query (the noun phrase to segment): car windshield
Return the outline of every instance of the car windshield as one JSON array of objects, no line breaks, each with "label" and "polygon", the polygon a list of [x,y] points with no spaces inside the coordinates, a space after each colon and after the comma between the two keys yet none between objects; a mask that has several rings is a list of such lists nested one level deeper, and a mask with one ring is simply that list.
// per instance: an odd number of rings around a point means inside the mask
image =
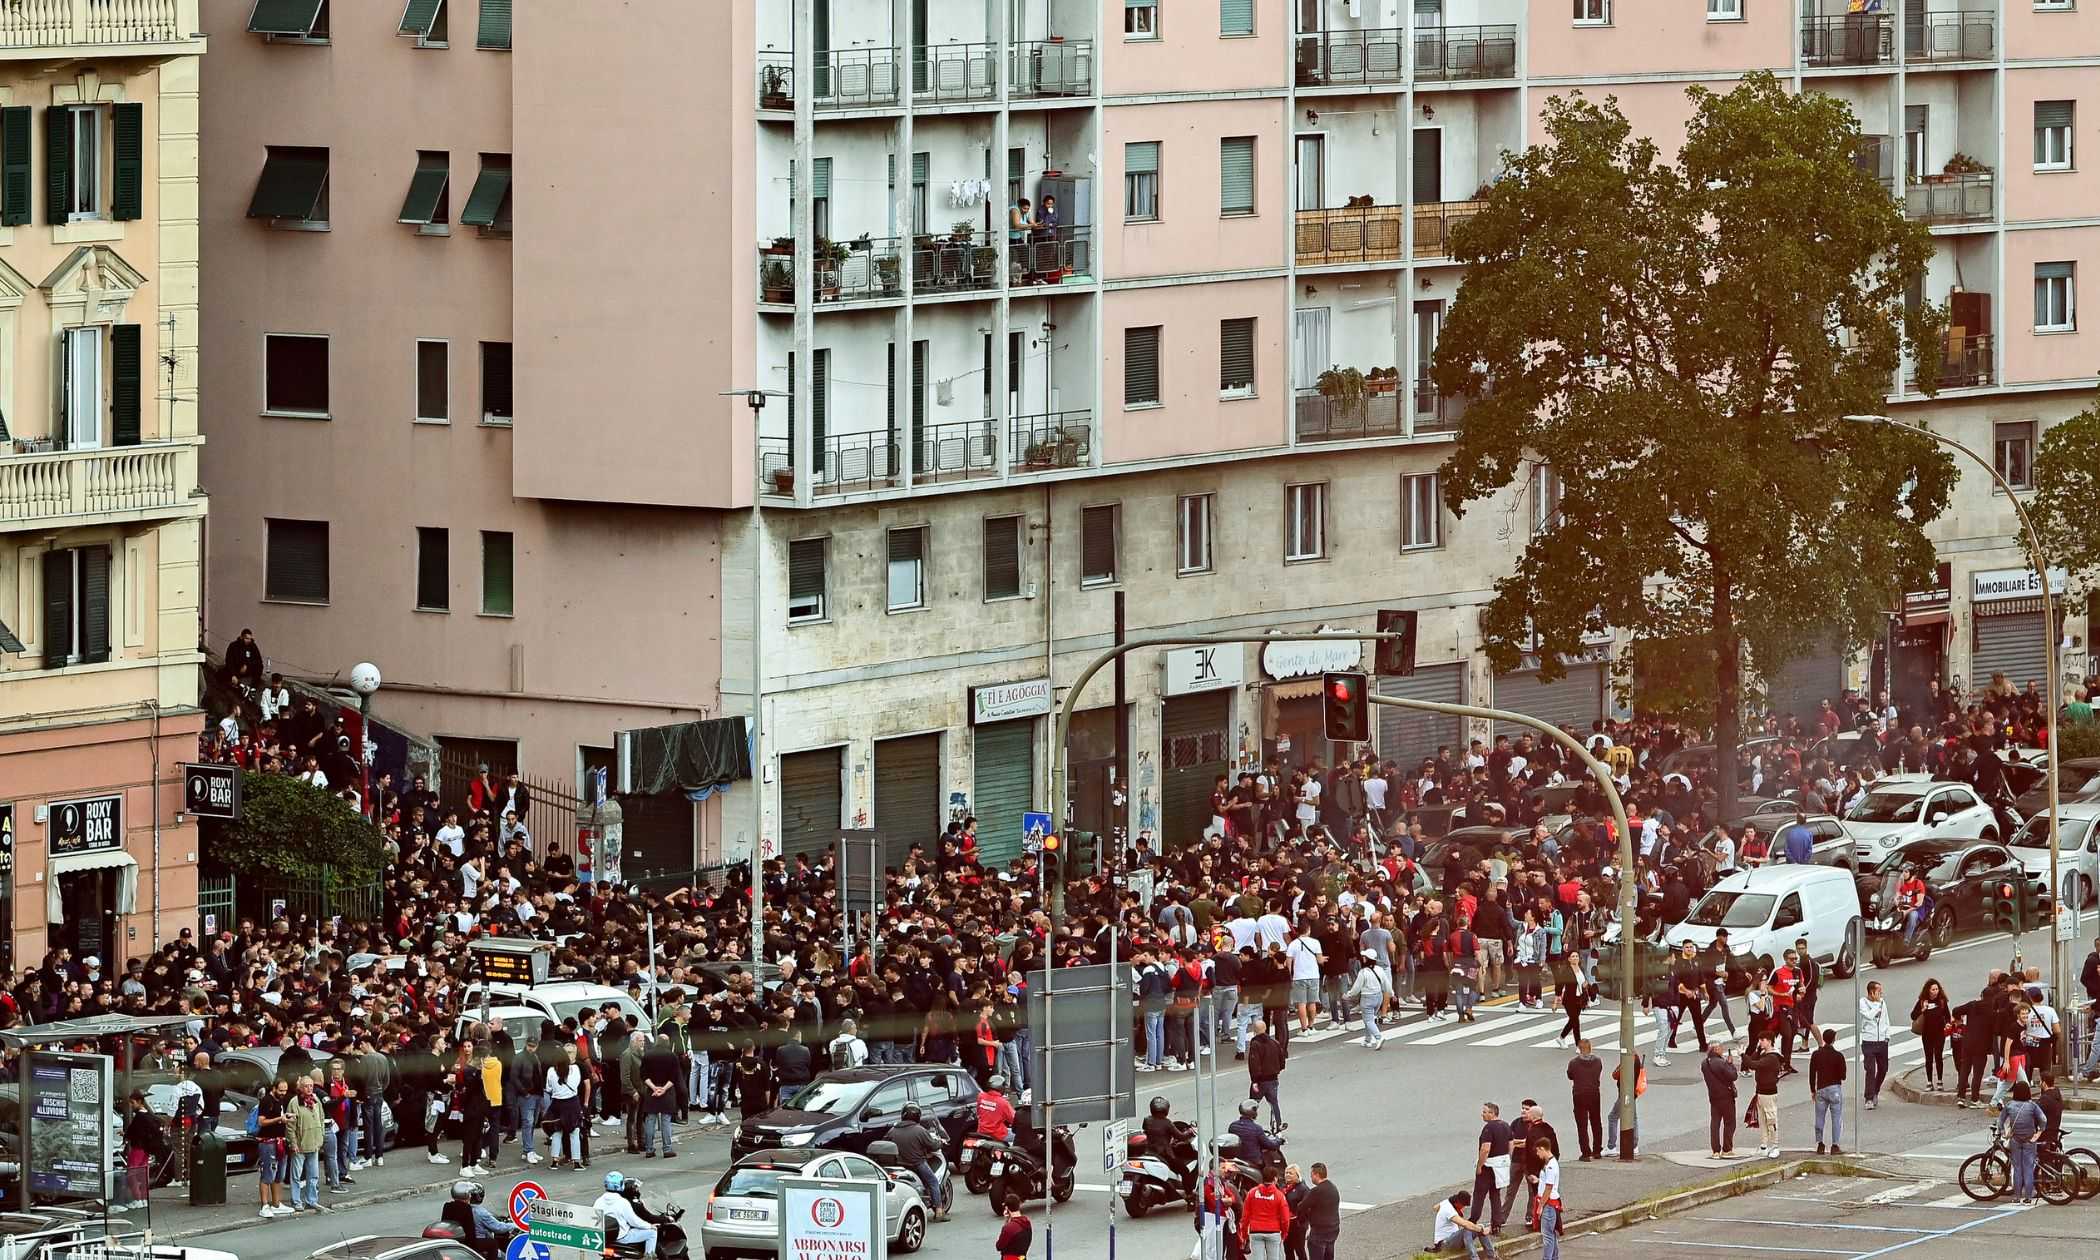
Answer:
[{"label": "car windshield", "polygon": [[[2045,814],[2028,820],[2015,835],[2011,842],[2014,847],[2047,850],[2048,844],[2049,817]],[[2073,852],[2082,847],[2088,832],[2093,824],[2091,820],[2065,818],[2061,820],[2059,834],[2059,849],[2063,852]]]},{"label": "car windshield", "polygon": [[778,1182],[789,1170],[770,1168],[750,1167],[732,1169],[723,1176],[715,1191],[717,1196],[774,1199],[778,1198]]},{"label": "car windshield", "polygon": [[1904,793],[1872,791],[1846,814],[1846,821],[1877,823],[1897,823],[1917,821],[1923,797]]},{"label": "car windshield", "polygon": [[601,1009],[606,1002],[615,1003],[622,1013],[634,1021],[635,1026],[644,1027],[648,1024],[647,1016],[632,999],[623,994],[613,998],[576,999],[552,1002],[556,1022],[564,1022],[583,1011]]},{"label": "car windshield", "polygon": [[783,1104],[791,1109],[830,1115],[846,1114],[857,1107],[874,1089],[874,1083],[865,1081],[830,1081],[819,1079],[810,1083]]},{"label": "car windshield", "polygon": [[1685,922],[1698,926],[1739,928],[1761,926],[1769,919],[1776,898],[1769,894],[1733,892],[1716,890],[1708,893],[1691,912]]},{"label": "car windshield", "polygon": [[1884,874],[1897,875],[1915,868],[1927,868],[1931,879],[1947,879],[1953,877],[1961,849],[1946,850],[1927,848],[1912,848],[1893,851],[1878,864],[1877,871]]}]

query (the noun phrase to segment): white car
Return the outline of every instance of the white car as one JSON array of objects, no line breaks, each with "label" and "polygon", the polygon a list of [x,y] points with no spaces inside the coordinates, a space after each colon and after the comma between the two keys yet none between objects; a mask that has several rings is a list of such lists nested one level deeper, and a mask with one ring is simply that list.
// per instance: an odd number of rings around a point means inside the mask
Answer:
[{"label": "white car", "polygon": [[891,1255],[916,1253],[925,1242],[930,1215],[916,1176],[907,1170],[885,1168],[863,1155],[845,1151],[764,1149],[741,1158],[721,1176],[709,1195],[701,1237],[705,1255],[778,1255],[776,1213],[782,1177],[809,1177],[878,1182],[884,1187],[883,1214]]},{"label": "white car", "polygon": [[[647,1014],[624,990],[593,983],[563,981],[531,986],[501,983],[488,986],[491,1007],[529,1008],[541,1017],[560,1023],[586,1009],[598,1009],[609,1003],[614,1004],[639,1027],[649,1027]],[[482,983],[476,982],[467,988],[462,1011],[478,1011],[482,1002]]]},{"label": "white car", "polygon": [[1877,780],[1869,792],[1844,816],[1844,828],[1855,841],[1855,856],[1861,863],[1871,863],[1901,844],[1927,839],[1976,838],[1994,841],[2002,839],[1995,812],[1965,783],[1936,780],[1924,775],[1896,775]]},{"label": "white car", "polygon": [[1798,939],[1807,938],[1810,958],[1839,978],[1850,977],[1857,963],[1851,925],[1861,917],[1854,876],[1842,867],[1784,864],[1736,872],[1715,884],[1694,906],[1685,921],[1666,929],[1664,941],[1672,951],[1689,942],[1702,951],[1714,945],[1718,929],[1727,929],[1729,950],[1746,969],[1752,965],[1771,971]]},{"label": "white car", "polygon": [[[2076,894],[2068,903],[2080,909],[2091,904],[2100,885],[2100,803],[2085,802],[2060,805],[2058,869],[2060,879],[2078,879]],[[2044,813],[2026,821],[2008,845],[2027,873],[2040,878],[2046,886],[2049,874],[2048,815]]]}]

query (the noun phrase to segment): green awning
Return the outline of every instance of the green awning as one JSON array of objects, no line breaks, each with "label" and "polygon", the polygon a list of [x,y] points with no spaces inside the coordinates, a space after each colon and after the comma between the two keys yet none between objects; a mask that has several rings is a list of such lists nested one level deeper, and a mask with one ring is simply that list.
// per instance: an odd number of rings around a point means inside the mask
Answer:
[{"label": "green awning", "polygon": [[449,179],[449,165],[442,159],[420,158],[399,217],[399,222],[421,225],[445,221],[445,200]]},{"label": "green awning", "polygon": [[404,36],[411,36],[427,40],[437,19],[443,0],[407,0],[397,33]]},{"label": "green awning", "polygon": [[247,29],[250,33],[303,38],[309,37],[318,19],[323,0],[256,0]]},{"label": "green awning", "polygon": [[492,50],[508,50],[512,48],[512,0],[481,0],[476,46],[481,49]]},{"label": "green awning", "polygon": [[508,201],[513,173],[508,165],[490,165],[485,160],[460,219],[460,223],[478,227],[491,227],[495,225]]},{"label": "green awning", "polygon": [[248,217],[272,219],[313,220],[325,190],[329,171],[327,149],[271,149],[248,210]]}]

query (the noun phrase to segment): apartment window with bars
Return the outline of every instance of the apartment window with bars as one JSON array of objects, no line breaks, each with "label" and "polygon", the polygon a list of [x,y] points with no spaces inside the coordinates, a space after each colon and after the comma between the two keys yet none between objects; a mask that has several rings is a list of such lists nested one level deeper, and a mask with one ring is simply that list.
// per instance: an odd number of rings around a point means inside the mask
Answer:
[{"label": "apartment window with bars", "polygon": [[2038,171],[2063,171],[2072,169],[2074,136],[2075,102],[2068,100],[2037,101],[2034,106],[2034,169]]},{"label": "apartment window with bars", "polygon": [[2032,421],[1999,423],[1994,426],[1994,461],[1997,474],[2015,490],[2033,489],[2033,470],[2036,441],[2036,424]]},{"label": "apartment window with bars", "polygon": [[2062,332],[2075,330],[2075,263],[2067,261],[2036,263],[2034,283],[2034,327],[2036,332]]},{"label": "apartment window with bars", "polygon": [[1327,483],[1305,483],[1286,486],[1286,508],[1287,512],[1285,558],[1288,563],[1325,559],[1325,515]]},{"label": "apartment window with bars", "polygon": [[1611,0],[1573,0],[1573,20],[1576,25],[1609,25],[1611,14]]},{"label": "apartment window with bars", "polygon": [[1126,190],[1125,220],[1135,222],[1157,221],[1159,214],[1160,144],[1156,142],[1126,143],[1124,166]]},{"label": "apartment window with bars", "polygon": [[826,615],[827,561],[828,539],[820,538],[790,540],[788,551],[789,580],[787,610],[787,620],[790,625],[823,621]]},{"label": "apartment window with bars", "polygon": [[1022,594],[1021,575],[1022,534],[1024,518],[1018,514],[985,518],[983,525],[983,555],[984,597],[986,601],[1016,598]]},{"label": "apartment window with bars", "polygon": [[1555,469],[1545,464],[1538,464],[1533,467],[1529,482],[1531,513],[1531,532],[1534,537],[1546,533],[1559,523],[1564,484]]},{"label": "apartment window with bars", "polygon": [[1401,545],[1403,550],[1424,550],[1439,548],[1442,542],[1441,528],[1442,520],[1439,474],[1433,473],[1406,475],[1402,477],[1402,500],[1403,520]]},{"label": "apartment window with bars", "polygon": [[1213,569],[1212,538],[1212,515],[1214,496],[1206,493],[1180,496],[1178,502],[1177,541],[1177,572],[1182,575],[1206,573]]},{"label": "apartment window with bars", "polygon": [[1126,328],[1124,336],[1124,404],[1126,408],[1159,405],[1161,398],[1159,362],[1161,326]]},{"label": "apartment window with bars", "polygon": [[1255,139],[1251,137],[1227,137],[1220,141],[1220,213],[1226,216],[1248,216],[1255,213]]},{"label": "apartment window with bars", "polygon": [[1082,586],[1098,586],[1112,584],[1118,580],[1119,532],[1119,505],[1110,504],[1085,507],[1082,512]]},{"label": "apartment window with bars", "polygon": [[926,607],[925,561],[928,531],[925,525],[889,530],[887,534],[886,609],[891,612],[915,610]]},{"label": "apartment window with bars", "polygon": [[1253,397],[1255,390],[1254,334],[1256,322],[1253,318],[1237,318],[1220,321],[1220,397],[1231,398]]}]

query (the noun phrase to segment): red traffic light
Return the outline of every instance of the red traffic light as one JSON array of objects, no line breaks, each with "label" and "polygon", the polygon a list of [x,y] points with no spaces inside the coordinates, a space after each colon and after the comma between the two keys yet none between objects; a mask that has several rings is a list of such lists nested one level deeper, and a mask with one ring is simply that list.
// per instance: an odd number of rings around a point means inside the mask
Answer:
[{"label": "red traffic light", "polygon": [[2012,885],[2008,884],[2001,884],[1998,893],[2001,898],[2012,898],[2014,895],[2014,889]]},{"label": "red traffic light", "polygon": [[1329,685],[1330,695],[1335,702],[1344,704],[1352,702],[1357,694],[1353,679],[1342,676],[1330,677]]},{"label": "red traffic light", "polygon": [[1054,833],[1045,835],[1042,842],[1042,848],[1044,852],[1055,852],[1060,848],[1061,842],[1060,837]]}]

